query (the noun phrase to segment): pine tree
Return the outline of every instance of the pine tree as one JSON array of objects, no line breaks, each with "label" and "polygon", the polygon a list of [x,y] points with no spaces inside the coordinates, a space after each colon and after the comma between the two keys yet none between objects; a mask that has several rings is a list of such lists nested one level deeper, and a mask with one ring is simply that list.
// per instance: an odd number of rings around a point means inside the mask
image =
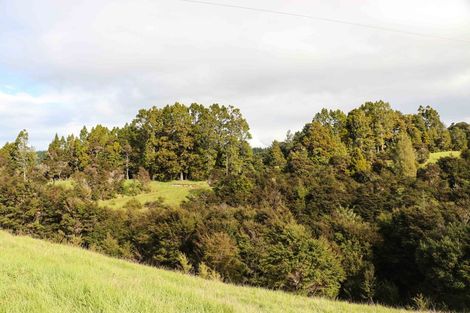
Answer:
[{"label": "pine tree", "polygon": [[68,166],[66,152],[65,148],[66,144],[64,137],[60,137],[56,134],[53,140],[50,144],[47,151],[46,156],[44,163],[47,166],[49,178],[55,179],[56,178],[61,179]]}]

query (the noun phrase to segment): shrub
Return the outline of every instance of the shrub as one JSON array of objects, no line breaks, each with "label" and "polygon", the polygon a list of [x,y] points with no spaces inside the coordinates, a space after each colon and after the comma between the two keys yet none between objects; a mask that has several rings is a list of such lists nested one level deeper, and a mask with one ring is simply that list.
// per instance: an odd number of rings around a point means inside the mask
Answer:
[{"label": "shrub", "polygon": [[331,249],[327,241],[323,239],[317,240],[308,236],[304,227],[291,223],[284,226],[278,225],[269,232],[267,239],[260,251],[260,279],[265,285],[310,296],[324,296],[333,298],[338,295],[341,283],[344,279],[344,272],[341,266],[341,260]]},{"label": "shrub", "polygon": [[128,196],[135,196],[141,193],[143,189],[142,183],[140,181],[136,180],[124,180],[121,185],[121,191],[120,189],[121,194]]},{"label": "shrub", "polygon": [[183,273],[188,274],[192,272],[193,271],[193,267],[189,261],[185,254],[181,253],[178,255],[179,267],[180,269]]}]

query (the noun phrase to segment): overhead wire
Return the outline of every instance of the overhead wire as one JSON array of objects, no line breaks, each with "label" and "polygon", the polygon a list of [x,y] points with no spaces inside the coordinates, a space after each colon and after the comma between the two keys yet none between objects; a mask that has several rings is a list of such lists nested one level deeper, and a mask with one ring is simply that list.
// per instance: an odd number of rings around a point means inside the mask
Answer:
[{"label": "overhead wire", "polygon": [[470,44],[470,40],[454,38],[431,34],[417,32],[398,29],[363,23],[349,21],[338,19],[316,16],[302,14],[268,9],[244,6],[239,5],[222,3],[200,0],[180,0],[178,1],[189,3],[211,6],[227,8],[246,10],[259,12],[272,14],[289,16],[320,21],[324,22],[340,24],[376,30],[396,33],[426,38],[435,39],[458,42]]}]

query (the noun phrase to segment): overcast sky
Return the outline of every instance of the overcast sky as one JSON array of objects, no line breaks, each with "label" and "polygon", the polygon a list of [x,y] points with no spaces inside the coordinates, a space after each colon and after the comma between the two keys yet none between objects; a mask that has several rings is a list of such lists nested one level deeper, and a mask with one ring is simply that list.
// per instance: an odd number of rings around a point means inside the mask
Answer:
[{"label": "overcast sky", "polygon": [[[323,107],[349,110],[366,101],[386,100],[395,108],[407,113],[415,112],[419,105],[430,105],[439,110],[444,121],[470,121],[470,0],[464,0],[362,0],[284,1],[274,0],[212,0],[218,3],[258,8],[339,20],[431,35],[435,37],[415,36],[305,18],[257,11],[190,3],[176,0],[126,1],[46,1],[0,0],[0,144],[13,140],[20,129],[27,128],[32,144],[38,149],[45,149],[55,133],[62,134],[77,133],[83,125],[91,126],[99,123],[109,126],[120,126],[134,117],[138,109],[180,102],[187,104],[194,102],[206,104],[218,103],[240,107],[250,124],[255,146],[268,145],[274,139],[283,139],[287,130],[297,130]],[[439,39],[433,37],[457,38],[463,41]]]}]

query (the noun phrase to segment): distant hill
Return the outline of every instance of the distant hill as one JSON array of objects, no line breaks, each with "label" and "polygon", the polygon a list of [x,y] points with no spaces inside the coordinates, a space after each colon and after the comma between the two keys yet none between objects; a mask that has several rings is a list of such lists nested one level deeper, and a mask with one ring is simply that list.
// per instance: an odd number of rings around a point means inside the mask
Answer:
[{"label": "distant hill", "polygon": [[218,312],[341,312],[388,313],[405,311],[375,306],[359,305],[314,298],[306,298],[285,293],[265,290],[257,288],[238,287],[226,284],[145,266],[107,257],[74,247],[54,244],[25,237],[16,237],[0,230],[0,313],[38,312],[57,313],[70,312],[114,312],[118,313],[129,312]]}]

